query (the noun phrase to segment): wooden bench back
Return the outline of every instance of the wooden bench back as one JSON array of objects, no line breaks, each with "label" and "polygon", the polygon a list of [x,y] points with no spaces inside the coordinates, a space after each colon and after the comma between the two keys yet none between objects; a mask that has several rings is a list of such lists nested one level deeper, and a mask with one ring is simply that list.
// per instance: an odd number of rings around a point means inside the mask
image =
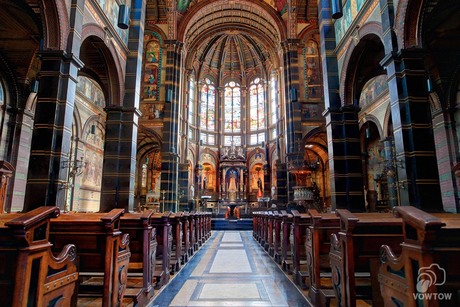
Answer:
[{"label": "wooden bench back", "polygon": [[[401,250],[400,246],[403,241],[403,227],[401,218],[394,217],[392,213],[352,213],[347,210],[339,209],[336,212],[340,219],[340,230],[338,234],[332,234],[331,239],[330,262],[333,275],[333,285],[337,298],[340,302],[340,306],[356,306],[356,297],[361,293],[356,293],[360,289],[364,290],[361,294],[365,297],[371,297],[375,305],[381,304],[382,299],[380,295],[378,283],[378,264],[380,253],[380,246],[386,244],[390,245],[396,250]],[[362,287],[357,287],[358,282],[363,282]]]},{"label": "wooden bench back", "polygon": [[61,250],[57,251],[56,256],[51,252],[51,245],[49,241],[50,218],[58,217],[60,213],[58,207],[40,207],[27,213],[5,214],[0,214],[0,306],[47,306],[51,305],[70,306],[75,306],[77,302],[76,293],[78,278],[76,252],[75,246],[71,244],[63,246]]},{"label": "wooden bench back", "polygon": [[152,227],[150,218],[153,214],[153,210],[147,210],[142,213],[129,213],[125,214],[121,217],[120,230],[129,235],[130,241],[129,245],[131,254],[128,272],[130,276],[133,273],[141,273],[142,279],[142,287],[149,300],[153,294],[154,282],[155,260],[157,248],[156,233],[156,229]]},{"label": "wooden bench back", "polygon": [[[460,257],[460,214],[432,214],[424,212],[414,207],[399,207],[394,210],[403,219],[404,239],[401,252],[395,252],[391,246],[385,245],[381,247],[381,265],[379,271],[379,280],[382,294],[385,304],[396,302],[409,306],[460,306],[460,300],[457,293],[460,288],[460,267],[457,262]],[[438,295],[451,295],[450,299],[445,300],[433,299],[425,299],[427,296]]]},{"label": "wooden bench back", "polygon": [[311,215],[311,224],[307,230],[306,247],[306,257],[310,288],[309,292],[309,296],[314,306],[319,306],[321,301],[320,296],[321,289],[328,289],[330,285],[323,285],[322,280],[322,275],[329,278],[331,271],[329,255],[331,246],[330,241],[331,234],[335,234],[339,232],[340,228],[340,218],[334,213],[318,213],[317,210],[311,209],[307,212]]},{"label": "wooden bench back", "polygon": [[[86,279],[97,276],[102,276],[103,282],[102,296],[103,300],[103,306],[120,306],[123,299],[124,292],[126,287],[129,259],[131,254],[129,250],[129,234],[123,234],[120,230],[120,217],[124,214],[124,209],[114,209],[107,213],[73,213],[63,214],[56,218],[51,219],[50,230],[50,240],[53,244],[53,250],[60,249],[67,244],[72,243],[76,245],[79,254],[80,282],[79,293],[84,292],[83,284]],[[87,288],[93,288],[91,285]]]}]

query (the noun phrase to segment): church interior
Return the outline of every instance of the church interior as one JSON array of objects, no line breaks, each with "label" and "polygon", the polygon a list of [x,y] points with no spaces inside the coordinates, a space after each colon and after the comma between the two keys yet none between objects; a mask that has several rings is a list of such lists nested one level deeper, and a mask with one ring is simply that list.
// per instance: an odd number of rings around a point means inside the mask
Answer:
[{"label": "church interior", "polygon": [[451,0],[0,0],[0,288],[1,306],[257,306],[460,306],[460,267],[454,260],[460,256],[460,27],[460,2]]}]

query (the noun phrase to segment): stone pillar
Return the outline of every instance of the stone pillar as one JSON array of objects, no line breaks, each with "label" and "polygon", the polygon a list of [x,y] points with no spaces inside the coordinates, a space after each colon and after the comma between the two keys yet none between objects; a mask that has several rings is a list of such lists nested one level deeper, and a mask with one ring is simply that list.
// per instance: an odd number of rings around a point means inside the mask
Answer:
[{"label": "stone pillar", "polygon": [[443,211],[439,183],[439,176],[438,172],[430,105],[426,85],[426,75],[424,71],[424,62],[425,54],[423,50],[417,49],[389,53],[380,63],[387,68],[392,120],[394,132],[395,148],[395,161],[397,166],[397,172],[400,200],[400,205],[411,205],[430,212]]},{"label": "stone pillar", "polygon": [[106,135],[104,155],[103,176],[101,191],[101,202],[100,211],[105,212],[109,211],[114,208],[124,208],[129,211],[134,210],[134,187],[136,164],[136,148],[139,112],[137,108],[127,108],[116,106],[112,106],[105,109],[107,114],[106,127]]},{"label": "stone pillar", "polygon": [[106,128],[106,138],[104,155],[103,178],[101,193],[101,203],[100,210],[105,212],[115,208],[123,208],[128,211],[134,210],[134,188],[136,169],[137,135],[138,131],[139,105],[141,82],[144,43],[143,41],[144,35],[145,13],[146,0],[133,0],[131,3],[131,10],[128,47],[129,51],[126,64],[125,89],[122,107],[112,106],[106,108],[107,115]]},{"label": "stone pillar", "polygon": [[56,206],[63,210],[66,190],[61,188],[67,181],[68,169],[65,165],[69,160],[71,138],[77,75],[83,63],[73,54],[62,51],[47,50],[40,52],[41,63],[40,80],[32,141],[26,192],[24,207],[25,211],[29,211],[43,205]]},{"label": "stone pillar", "polygon": [[185,211],[187,207],[188,209],[189,196],[190,192],[189,191],[188,179],[189,175],[189,165],[186,163],[180,163],[179,168],[179,206],[178,211]]},{"label": "stone pillar", "polygon": [[394,27],[394,5],[392,0],[380,0],[383,37],[383,41],[386,55],[380,63],[387,71],[394,139],[395,145],[395,158],[397,167],[397,174],[399,190],[399,204],[415,206],[425,211],[434,212],[443,210],[438,172],[435,146],[430,103],[426,81],[427,76],[424,63],[426,56],[425,51],[417,48],[405,49],[398,48]]},{"label": "stone pillar", "polygon": [[283,163],[277,160],[276,164],[277,192],[276,191],[277,198],[277,202],[278,206],[286,206],[288,201],[287,184],[287,167],[286,163]]},{"label": "stone pillar", "polygon": [[15,109],[15,121],[11,123],[14,127],[10,128],[13,133],[10,139],[12,143],[10,147],[11,148],[10,159],[11,164],[15,167],[15,172],[8,185],[8,193],[9,197],[6,204],[7,212],[15,212],[23,210],[25,194],[31,147],[31,141],[33,130],[33,123],[34,123],[32,111],[27,109],[23,110]]},{"label": "stone pillar", "polygon": [[321,51],[323,74],[325,108],[326,126],[328,138],[328,149],[331,185],[331,198],[332,210],[340,208],[348,209],[354,212],[361,212],[365,210],[365,205],[363,191],[363,175],[360,149],[359,134],[359,128],[357,116],[358,109],[352,106],[343,107],[339,94],[338,62],[334,51],[336,46],[334,26],[332,22],[330,0],[320,0],[318,4],[321,45]]},{"label": "stone pillar", "polygon": [[[292,39],[282,43],[283,51],[283,73],[285,89],[284,90],[285,101],[286,141],[286,148],[287,164],[288,172],[292,165],[297,165],[299,161],[303,162],[302,136],[301,121],[301,107],[298,101],[297,96],[299,92],[299,76],[298,53],[298,40]],[[287,176],[287,185],[288,201],[293,201],[293,188],[296,184],[294,176],[290,173],[286,173],[282,176]]]},{"label": "stone pillar", "polygon": [[165,192],[165,211],[172,211],[176,209],[178,202],[178,180],[179,164],[178,147],[180,143],[178,131],[180,115],[180,110],[179,105],[181,100],[180,83],[182,73],[181,70],[182,65],[181,56],[182,43],[174,40],[170,40],[166,42],[167,46],[167,56],[165,86],[166,90],[166,97],[164,123],[163,129],[162,158],[161,190]]}]

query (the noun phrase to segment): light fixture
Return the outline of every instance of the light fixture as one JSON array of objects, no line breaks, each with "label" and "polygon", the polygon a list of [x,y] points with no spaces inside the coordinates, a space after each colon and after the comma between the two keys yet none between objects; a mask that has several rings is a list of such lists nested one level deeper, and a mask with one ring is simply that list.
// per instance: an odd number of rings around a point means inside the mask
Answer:
[{"label": "light fixture", "polygon": [[38,92],[39,82],[36,78],[30,85],[30,90],[32,93],[36,93]]},{"label": "light fixture", "polygon": [[431,79],[429,75],[427,78],[427,92],[429,93],[433,92],[433,84]]},{"label": "light fixture", "polygon": [[343,11],[342,0],[331,0],[332,18],[335,19],[340,19],[342,16],[343,18]]},{"label": "light fixture", "polygon": [[129,25],[129,11],[127,6],[125,5],[127,4],[122,4],[119,6],[119,10],[117,26],[121,29],[125,29],[124,30],[128,29]]},{"label": "light fixture", "polygon": [[97,125],[93,124],[91,126],[91,134],[93,134],[94,135],[96,131],[96,126]]}]

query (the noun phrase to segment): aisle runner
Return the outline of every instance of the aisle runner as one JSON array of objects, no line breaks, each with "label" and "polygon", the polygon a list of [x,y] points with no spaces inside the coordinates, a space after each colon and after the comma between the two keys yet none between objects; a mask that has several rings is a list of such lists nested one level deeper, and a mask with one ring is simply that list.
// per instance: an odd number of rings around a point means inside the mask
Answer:
[{"label": "aisle runner", "polygon": [[179,273],[154,301],[150,306],[239,306],[243,307],[252,306],[310,306],[304,297],[260,246],[253,240],[251,231],[217,231],[184,268]]}]

